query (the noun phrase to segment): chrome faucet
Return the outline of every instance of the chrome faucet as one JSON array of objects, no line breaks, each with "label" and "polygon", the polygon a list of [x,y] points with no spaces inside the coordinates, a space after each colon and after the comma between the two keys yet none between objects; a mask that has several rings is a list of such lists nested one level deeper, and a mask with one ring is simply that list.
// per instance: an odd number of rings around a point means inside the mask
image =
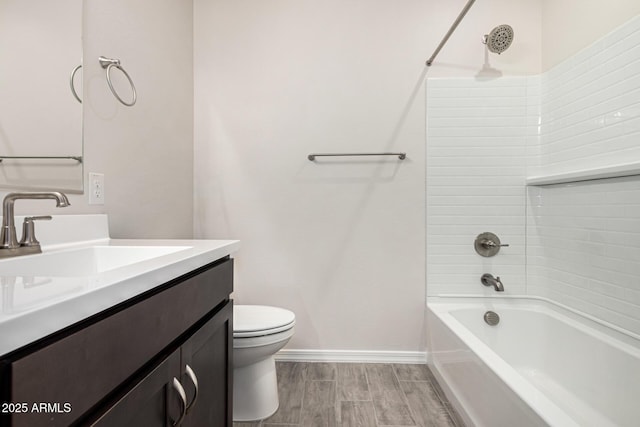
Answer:
[{"label": "chrome faucet", "polygon": [[488,274],[483,274],[481,277],[481,283],[485,286],[493,286],[496,292],[503,292],[504,288],[499,276],[494,278],[491,274],[486,273]]},{"label": "chrome faucet", "polygon": [[18,243],[15,226],[14,207],[14,202],[19,199],[51,199],[56,200],[56,207],[68,207],[70,203],[66,195],[60,192],[34,192],[32,193],[10,193],[6,195],[3,201],[3,210],[2,227],[0,235],[0,258],[16,256],[36,253],[40,253],[41,249],[39,243],[35,238],[33,224],[33,220],[46,219],[52,219],[48,216],[36,217],[26,217],[23,229],[23,239]]}]

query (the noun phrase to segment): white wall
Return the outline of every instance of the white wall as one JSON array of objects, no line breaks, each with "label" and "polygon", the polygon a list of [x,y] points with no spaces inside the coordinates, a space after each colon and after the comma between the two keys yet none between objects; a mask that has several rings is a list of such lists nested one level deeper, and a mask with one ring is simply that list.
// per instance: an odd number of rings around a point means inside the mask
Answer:
[{"label": "white wall", "polygon": [[[17,201],[16,212],[23,214],[109,213],[112,237],[151,238],[187,238],[192,236],[193,218],[193,134],[192,3],[150,0],[133,2],[125,0],[108,1],[86,0],[84,4],[83,40],[84,54],[84,77],[83,111],[85,172],[105,173],[106,204],[102,206],[88,206],[87,194],[70,196],[72,207],[56,210],[52,201]],[[137,86],[138,103],[132,109],[119,104],[110,92],[97,59],[100,55],[119,58]],[[114,82],[125,98],[130,94],[119,75],[114,71]]]},{"label": "white wall", "polygon": [[[297,314],[297,331],[288,349],[339,350],[423,351],[424,347],[425,247],[425,156],[424,63],[464,5],[443,1],[383,1],[232,2],[203,0],[195,2],[195,228],[197,237],[241,239],[242,247],[236,258],[236,302],[270,304],[292,309]],[[475,5],[428,74],[475,75],[485,62],[481,36],[507,17],[495,11],[518,11],[511,23],[523,28],[520,49],[491,60],[506,73],[529,74],[539,71],[539,23],[535,21],[536,1],[527,2],[519,9],[504,0]],[[311,152],[352,152],[356,151],[406,151],[408,159],[343,159],[308,161],[306,157]]]},{"label": "white wall", "polygon": [[625,23],[631,17],[640,14],[640,3],[636,0],[613,0],[604,2],[600,0],[541,0],[542,22],[542,70],[546,71],[565,60],[602,37]]}]

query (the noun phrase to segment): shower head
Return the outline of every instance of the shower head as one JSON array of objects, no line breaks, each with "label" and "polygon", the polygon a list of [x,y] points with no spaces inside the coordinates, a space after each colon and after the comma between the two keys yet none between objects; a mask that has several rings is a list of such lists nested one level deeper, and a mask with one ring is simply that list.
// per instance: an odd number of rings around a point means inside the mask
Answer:
[{"label": "shower head", "polygon": [[508,25],[504,24],[505,25],[500,25],[491,30],[489,34],[484,36],[483,42],[487,47],[489,51],[499,54],[508,49],[513,41],[514,33],[512,27]]}]

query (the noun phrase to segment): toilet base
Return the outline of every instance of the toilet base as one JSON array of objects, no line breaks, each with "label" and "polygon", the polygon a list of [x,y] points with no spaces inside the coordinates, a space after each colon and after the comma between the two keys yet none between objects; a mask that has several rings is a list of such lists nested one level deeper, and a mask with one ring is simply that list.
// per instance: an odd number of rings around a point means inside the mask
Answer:
[{"label": "toilet base", "polygon": [[234,368],[233,417],[233,421],[239,422],[250,421],[255,421],[267,418],[272,415],[277,411],[279,404],[275,361],[273,357],[267,358],[246,366]]}]

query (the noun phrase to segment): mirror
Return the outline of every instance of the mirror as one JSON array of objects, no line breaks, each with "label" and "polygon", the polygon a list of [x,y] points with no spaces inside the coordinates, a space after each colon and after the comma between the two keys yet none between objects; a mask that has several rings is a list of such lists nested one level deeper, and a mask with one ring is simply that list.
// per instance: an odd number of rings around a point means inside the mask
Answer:
[{"label": "mirror", "polygon": [[[53,189],[81,193],[83,188],[82,104],[73,96],[70,83],[71,72],[82,62],[82,0],[0,0],[0,187],[15,189]],[[82,99],[82,68],[75,75],[74,82],[78,96]]]}]

